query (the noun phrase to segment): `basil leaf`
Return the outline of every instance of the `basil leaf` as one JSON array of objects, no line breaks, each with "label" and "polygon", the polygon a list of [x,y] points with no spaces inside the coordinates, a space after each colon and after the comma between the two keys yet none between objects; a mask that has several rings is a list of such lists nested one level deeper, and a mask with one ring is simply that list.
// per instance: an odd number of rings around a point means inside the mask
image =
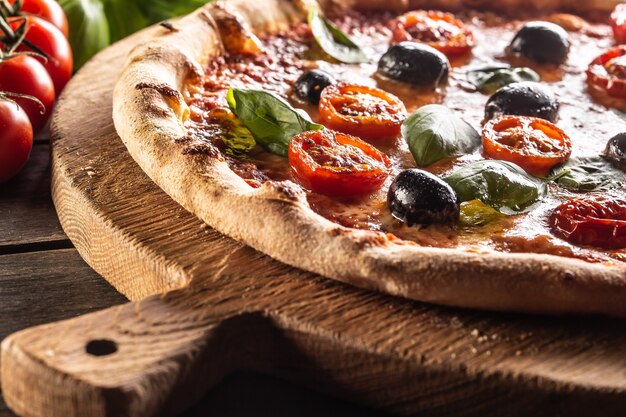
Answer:
[{"label": "basil leaf", "polygon": [[504,161],[484,160],[469,164],[460,168],[449,176],[445,180],[456,192],[461,201],[479,200],[505,214],[514,214],[522,212],[542,197],[546,191],[546,187],[543,182],[526,174],[521,168],[514,164]]},{"label": "basil leaf", "polygon": [[498,220],[504,217],[504,214],[485,204],[479,200],[471,200],[460,204],[460,224],[464,226],[482,226]]},{"label": "basil leaf", "polygon": [[474,151],[481,143],[481,136],[474,128],[443,105],[426,105],[418,110],[406,119],[402,126],[402,134],[418,166],[427,166],[438,161],[449,157],[462,155]]},{"label": "basil leaf", "polygon": [[237,89],[230,88],[227,95],[227,100],[231,110],[252,134],[258,143],[271,152],[283,156],[287,156],[288,146],[292,137],[303,132],[313,130],[323,130],[323,126],[312,122],[308,114],[302,110],[295,109],[283,99],[271,93],[259,90]]},{"label": "basil leaf", "polygon": [[585,157],[583,158],[571,159],[566,165],[553,170],[552,175],[554,182],[571,191],[578,192],[588,192],[598,190],[606,190],[626,187],[626,174],[620,170],[616,169],[612,164],[601,157]]},{"label": "basil leaf", "polygon": [[467,79],[470,84],[480,91],[486,94],[490,94],[502,87],[516,82],[529,81],[540,82],[540,76],[536,72],[529,68],[512,68],[508,66],[489,66],[472,70],[467,73]]},{"label": "basil leaf", "polygon": [[363,50],[344,33],[321,14],[317,7],[313,7],[309,12],[308,19],[308,23],[315,39],[318,44],[328,55],[337,60],[344,63],[353,64],[364,63],[369,61]]}]

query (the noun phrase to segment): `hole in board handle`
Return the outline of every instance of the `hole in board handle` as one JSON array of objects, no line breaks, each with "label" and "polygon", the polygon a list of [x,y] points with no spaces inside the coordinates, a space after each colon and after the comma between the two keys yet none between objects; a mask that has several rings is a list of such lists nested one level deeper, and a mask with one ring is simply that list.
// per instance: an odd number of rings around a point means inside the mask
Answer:
[{"label": "hole in board handle", "polygon": [[106,339],[99,340],[92,340],[87,343],[85,348],[87,353],[93,356],[107,356],[117,352],[118,348],[117,344],[114,341]]}]

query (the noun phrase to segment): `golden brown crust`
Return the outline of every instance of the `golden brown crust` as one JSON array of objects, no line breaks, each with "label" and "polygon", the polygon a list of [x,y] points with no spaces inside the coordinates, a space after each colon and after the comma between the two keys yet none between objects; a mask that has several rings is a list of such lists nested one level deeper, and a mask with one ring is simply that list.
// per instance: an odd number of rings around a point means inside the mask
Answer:
[{"label": "golden brown crust", "polygon": [[[202,63],[223,51],[217,20],[224,18],[223,12],[238,17],[257,33],[277,29],[305,17],[306,1],[274,0],[266,1],[234,0],[207,6],[178,22],[175,31],[164,30],[153,41],[133,51],[114,91],[114,119],[116,128],[132,156],[153,180],[180,204],[215,228],[283,262],[357,286],[417,300],[454,306],[509,311],[600,314],[626,316],[626,268],[604,266],[555,256],[531,254],[478,254],[456,250],[436,249],[396,243],[385,235],[367,231],[344,228],[311,211],[302,190],[291,182],[268,182],[258,189],[253,188],[231,171],[223,160],[205,155],[184,154],[174,141],[185,135],[183,123],[189,112],[183,98],[189,78],[200,76]],[[406,7],[406,1],[368,0],[358,6],[377,7],[384,5]]]}]

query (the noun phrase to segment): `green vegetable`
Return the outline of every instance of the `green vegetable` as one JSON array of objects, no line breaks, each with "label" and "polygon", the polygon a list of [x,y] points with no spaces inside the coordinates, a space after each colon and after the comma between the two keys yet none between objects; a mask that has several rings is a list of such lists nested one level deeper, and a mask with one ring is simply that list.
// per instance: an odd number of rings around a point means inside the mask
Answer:
[{"label": "green vegetable", "polygon": [[111,42],[115,42],[149,25],[151,21],[142,13],[138,6],[137,1],[119,0],[102,0],[104,9],[109,22],[110,34],[110,38]]},{"label": "green vegetable", "polygon": [[481,200],[471,200],[460,204],[460,224],[464,226],[474,226],[472,227],[482,226],[498,220],[506,216],[505,215],[480,201]]},{"label": "green vegetable", "polygon": [[95,0],[58,0],[66,14],[68,19],[70,31],[69,38],[73,53],[74,59],[74,68],[78,69],[89,59],[99,51],[110,44],[109,24],[101,1]]},{"label": "green vegetable", "polygon": [[147,19],[149,23],[155,23],[170,18],[187,14],[203,6],[210,1],[204,0],[134,0],[131,2],[136,4],[138,8]]},{"label": "green vegetable", "polygon": [[456,192],[461,201],[479,200],[505,214],[514,214],[522,212],[542,197],[546,191],[546,185],[541,181],[528,175],[518,166],[509,162],[490,160],[482,160],[462,167],[444,179]]},{"label": "green vegetable", "polygon": [[490,94],[502,87],[516,82],[529,81],[540,82],[540,76],[536,72],[529,68],[512,68],[508,66],[488,66],[469,71],[467,77],[468,82],[480,91],[486,94]]},{"label": "green vegetable", "polygon": [[230,88],[227,95],[227,100],[231,110],[252,133],[257,142],[271,152],[279,155],[286,156],[291,138],[296,135],[311,130],[323,130],[323,126],[312,122],[307,113],[301,110],[295,109],[283,99],[271,93],[259,90],[237,89]]},{"label": "green vegetable", "polygon": [[356,44],[344,33],[321,14],[318,8],[314,7],[310,11],[308,17],[308,22],[314,37],[320,47],[331,57],[341,62],[351,64],[363,63],[369,61],[362,49]]},{"label": "green vegetable", "polygon": [[616,169],[612,164],[601,157],[588,157],[584,158],[571,159],[565,166],[555,169],[552,174],[552,178],[557,184],[571,191],[578,192],[588,192],[598,190],[606,190],[626,187],[626,174],[620,170]]},{"label": "green vegetable", "polygon": [[402,126],[402,133],[418,166],[426,166],[445,158],[470,153],[481,145],[481,136],[472,126],[457,116],[447,107],[439,105],[427,105],[418,110],[406,119]]}]

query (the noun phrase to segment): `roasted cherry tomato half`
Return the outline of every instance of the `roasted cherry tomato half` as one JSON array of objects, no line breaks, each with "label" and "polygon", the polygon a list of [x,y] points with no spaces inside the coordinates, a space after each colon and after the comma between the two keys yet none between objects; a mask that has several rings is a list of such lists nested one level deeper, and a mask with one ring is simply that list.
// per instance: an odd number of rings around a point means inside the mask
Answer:
[{"label": "roasted cherry tomato half", "polygon": [[567,134],[550,122],[543,119],[530,117],[505,115],[495,119],[486,124],[482,133],[482,141],[485,154],[494,159],[509,161],[518,165],[531,175],[540,176],[547,176],[553,167],[567,160],[571,154],[572,144]]},{"label": "roasted cherry tomato half", "polygon": [[401,126],[407,116],[407,111],[402,101],[395,96],[380,89],[360,85],[345,83],[340,83],[323,89],[319,106],[321,121],[327,127],[371,141],[377,141],[397,137],[401,131]]},{"label": "roasted cherry tomato half", "polygon": [[380,188],[388,176],[391,168],[391,163],[385,154],[358,138],[328,129],[318,131],[310,131],[294,136],[290,142],[288,154],[290,164],[293,175],[304,187],[321,194],[343,197],[357,196],[374,192]]},{"label": "roasted cherry tomato half", "polygon": [[618,4],[615,8],[611,15],[610,19],[615,39],[618,44],[622,44],[626,43],[626,4]]},{"label": "roasted cherry tomato half", "polygon": [[588,84],[592,88],[598,89],[613,97],[626,98],[626,46],[619,46],[609,50],[593,60],[586,72]]},{"label": "roasted cherry tomato half", "polygon": [[596,197],[585,199],[573,199],[557,207],[553,212],[549,220],[551,229],[554,234],[573,244],[594,246],[606,249],[617,249],[626,248],[626,200]]},{"label": "roasted cherry tomato half", "polygon": [[471,30],[452,14],[438,11],[413,11],[400,16],[391,23],[391,29],[393,33],[393,42],[397,43],[405,41],[415,41],[425,43],[450,57],[458,56],[468,53],[474,45],[474,36]]}]

